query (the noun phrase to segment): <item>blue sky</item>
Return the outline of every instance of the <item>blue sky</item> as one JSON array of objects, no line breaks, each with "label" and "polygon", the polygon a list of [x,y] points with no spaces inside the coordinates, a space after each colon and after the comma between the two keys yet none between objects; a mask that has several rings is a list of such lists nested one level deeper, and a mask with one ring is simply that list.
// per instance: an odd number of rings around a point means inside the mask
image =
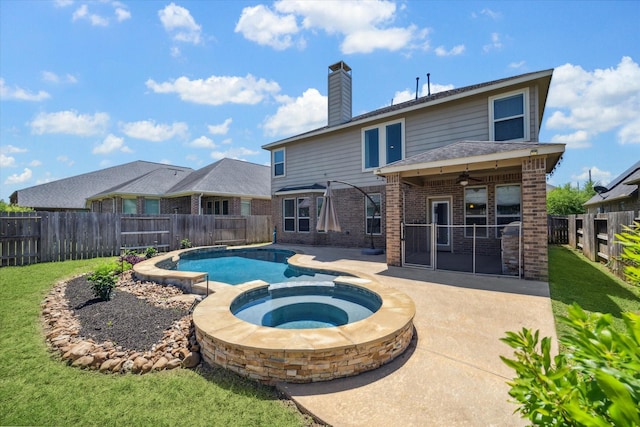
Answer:
[{"label": "blue sky", "polygon": [[226,156],[268,165],[269,155],[261,145],[325,125],[328,66],[342,59],[353,69],[353,115],[415,97],[416,77],[420,77],[420,95],[426,94],[426,73],[430,73],[433,92],[551,68],[555,69],[540,141],[568,143],[564,158],[549,181],[553,185],[586,181],[590,169],[594,180],[606,184],[640,158],[640,1],[579,2],[575,1],[516,2],[428,1],[287,1],[265,2],[221,1],[48,1],[0,0],[0,197],[6,201],[15,190],[136,160],[168,163],[197,169]]}]

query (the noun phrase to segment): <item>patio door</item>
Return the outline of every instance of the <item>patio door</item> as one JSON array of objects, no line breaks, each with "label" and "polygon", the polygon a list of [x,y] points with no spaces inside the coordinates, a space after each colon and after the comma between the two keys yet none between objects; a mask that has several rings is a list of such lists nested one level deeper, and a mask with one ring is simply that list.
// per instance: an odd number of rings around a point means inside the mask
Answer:
[{"label": "patio door", "polygon": [[451,201],[448,199],[430,199],[429,202],[430,206],[429,211],[430,215],[429,222],[436,225],[436,240],[437,250],[442,251],[451,251],[451,227],[450,229],[451,221]]}]

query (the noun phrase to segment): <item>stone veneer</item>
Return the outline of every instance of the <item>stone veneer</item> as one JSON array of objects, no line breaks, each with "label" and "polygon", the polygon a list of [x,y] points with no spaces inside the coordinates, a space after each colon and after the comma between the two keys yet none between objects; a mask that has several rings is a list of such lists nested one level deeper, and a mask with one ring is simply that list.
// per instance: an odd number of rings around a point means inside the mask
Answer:
[{"label": "stone veneer", "polygon": [[[385,287],[369,279],[342,276],[336,279],[336,283],[344,283],[363,287],[378,294],[383,302],[379,310],[366,319],[338,327],[311,329],[280,329],[255,325],[241,320],[232,314],[229,308],[233,300],[246,291],[268,285],[260,281],[234,286],[221,287],[197,306],[193,314],[193,320],[202,357],[208,363],[218,365],[244,376],[264,383],[273,384],[281,381],[300,383],[322,381],[355,375],[378,367],[389,362],[406,350],[413,336],[413,318],[415,314],[415,305],[407,295],[391,288]],[[288,262],[295,263],[295,255]]]}]

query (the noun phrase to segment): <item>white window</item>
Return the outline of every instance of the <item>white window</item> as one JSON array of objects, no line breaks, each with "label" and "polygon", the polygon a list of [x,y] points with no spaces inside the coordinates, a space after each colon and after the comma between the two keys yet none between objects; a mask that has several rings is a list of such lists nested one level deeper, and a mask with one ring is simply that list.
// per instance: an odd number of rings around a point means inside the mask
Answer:
[{"label": "white window", "polygon": [[144,203],[144,213],[147,214],[159,214],[160,212],[160,203],[159,199],[149,199],[145,198]]},{"label": "white window", "polygon": [[496,225],[501,226],[502,227],[497,227],[496,237],[500,237],[504,226],[512,222],[521,220],[521,188],[519,184],[514,184],[510,185],[502,185],[496,186]]},{"label": "white window", "polygon": [[465,237],[473,237],[474,233],[473,229],[473,225],[476,225],[476,237],[487,237],[487,187],[465,187],[464,191],[465,201],[465,230]]},{"label": "white window", "polygon": [[250,216],[251,214],[251,200],[249,199],[241,199],[241,215],[244,216]]},{"label": "white window", "polygon": [[363,129],[362,132],[362,164],[363,170],[366,170],[386,165],[394,162],[403,159],[405,151],[404,145],[404,120],[389,122]]},{"label": "white window", "polygon": [[[365,226],[366,234],[381,235],[381,212],[380,205],[381,196],[378,192],[378,194],[369,194],[369,197],[366,197],[365,198],[365,211],[366,222]],[[370,197],[371,198],[375,204],[375,206],[369,198]]]},{"label": "white window", "polygon": [[274,150],[272,154],[273,176],[276,177],[285,176],[285,150],[283,147],[282,149]]},{"label": "white window", "polygon": [[310,198],[306,197],[307,198],[297,198],[297,214],[298,232],[310,232],[310,205],[311,203]]},{"label": "white window", "polygon": [[136,199],[123,199],[123,206],[122,204],[123,211],[121,211],[125,214],[136,214],[137,212],[137,203]]},{"label": "white window", "polygon": [[283,199],[283,223],[285,232],[295,232],[295,223],[296,219],[295,212],[295,205],[296,199]]},{"label": "white window", "polygon": [[497,141],[530,141],[530,132],[528,108],[528,90],[523,91],[513,92],[489,98],[490,124],[490,140]]}]

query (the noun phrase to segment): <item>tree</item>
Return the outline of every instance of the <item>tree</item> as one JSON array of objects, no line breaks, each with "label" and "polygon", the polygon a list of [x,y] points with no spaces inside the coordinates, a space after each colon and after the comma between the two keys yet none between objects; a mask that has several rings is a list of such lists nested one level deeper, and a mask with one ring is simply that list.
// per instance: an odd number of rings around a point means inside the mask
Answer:
[{"label": "tree", "polygon": [[561,215],[580,214],[585,213],[584,203],[596,194],[594,189],[595,183],[592,181],[587,181],[581,190],[579,187],[572,187],[570,183],[555,188],[547,194],[547,212],[551,215]]},{"label": "tree", "polygon": [[17,205],[9,204],[4,201],[4,199],[0,199],[0,212],[29,212],[34,210],[31,208],[21,207]]}]

